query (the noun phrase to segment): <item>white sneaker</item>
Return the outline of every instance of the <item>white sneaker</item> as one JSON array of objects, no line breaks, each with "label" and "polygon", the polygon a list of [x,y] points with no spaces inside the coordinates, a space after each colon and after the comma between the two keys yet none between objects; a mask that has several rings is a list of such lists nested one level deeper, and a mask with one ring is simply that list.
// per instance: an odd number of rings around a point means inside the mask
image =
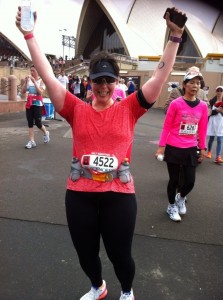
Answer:
[{"label": "white sneaker", "polygon": [[102,288],[95,289],[94,287],[91,287],[91,290],[79,299],[82,300],[99,300],[105,298],[107,294],[106,282],[103,279],[103,284]]},{"label": "white sneaker", "polygon": [[120,300],[134,300],[135,298],[133,292],[133,290],[132,290],[128,293],[123,293],[121,290],[121,295],[119,299]]},{"label": "white sneaker", "polygon": [[174,221],[181,221],[181,218],[179,214],[177,205],[175,204],[169,204],[167,209],[167,213],[169,214],[170,219],[172,219]]},{"label": "white sneaker", "polygon": [[31,139],[25,146],[26,150],[27,149],[35,148],[36,146],[36,145],[35,141],[31,141]]},{"label": "white sneaker", "polygon": [[46,134],[42,137],[44,137],[44,143],[48,143],[50,141],[49,132],[50,131],[46,131]]},{"label": "white sneaker", "polygon": [[186,197],[182,197],[181,198],[180,193],[178,193],[175,198],[176,204],[177,205],[179,214],[183,215],[186,214],[186,207],[185,205]]}]

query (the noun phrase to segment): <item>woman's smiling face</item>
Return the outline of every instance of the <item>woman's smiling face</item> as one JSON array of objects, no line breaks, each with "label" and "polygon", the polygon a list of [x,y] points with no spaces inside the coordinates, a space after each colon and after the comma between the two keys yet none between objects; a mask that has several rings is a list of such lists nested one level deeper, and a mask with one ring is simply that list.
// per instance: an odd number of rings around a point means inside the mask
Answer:
[{"label": "woman's smiling face", "polygon": [[106,76],[104,77],[99,77],[97,78],[92,80],[92,90],[97,100],[101,100],[105,101],[111,99],[112,96],[114,92],[117,82],[117,81],[115,78]]}]

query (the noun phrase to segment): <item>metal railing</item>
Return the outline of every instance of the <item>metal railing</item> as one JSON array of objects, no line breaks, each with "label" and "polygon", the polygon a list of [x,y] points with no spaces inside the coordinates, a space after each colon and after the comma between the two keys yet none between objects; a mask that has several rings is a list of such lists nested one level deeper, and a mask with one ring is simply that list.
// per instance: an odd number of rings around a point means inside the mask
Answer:
[{"label": "metal railing", "polygon": [[205,61],[205,59],[201,57],[195,57],[181,56],[177,56],[175,62],[178,63],[178,62],[183,63],[201,64],[203,64]]},{"label": "metal railing", "polygon": [[72,73],[70,74],[77,72],[81,72],[87,70],[88,70],[89,66],[89,61],[85,61],[79,64],[74,65],[76,66],[72,66],[70,67],[65,69],[65,72],[68,73]]}]

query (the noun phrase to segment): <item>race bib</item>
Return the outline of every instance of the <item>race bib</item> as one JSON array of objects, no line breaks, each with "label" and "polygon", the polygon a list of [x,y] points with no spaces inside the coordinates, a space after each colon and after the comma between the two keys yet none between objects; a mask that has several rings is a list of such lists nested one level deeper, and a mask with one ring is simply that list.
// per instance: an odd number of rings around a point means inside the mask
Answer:
[{"label": "race bib", "polygon": [[104,154],[98,154],[100,153],[96,154],[83,155],[81,160],[81,164],[83,168],[86,168],[96,172],[105,173],[117,170],[118,166],[118,160],[114,155]]},{"label": "race bib", "polygon": [[193,135],[197,134],[198,126],[198,124],[190,124],[181,122],[180,126],[179,135]]}]

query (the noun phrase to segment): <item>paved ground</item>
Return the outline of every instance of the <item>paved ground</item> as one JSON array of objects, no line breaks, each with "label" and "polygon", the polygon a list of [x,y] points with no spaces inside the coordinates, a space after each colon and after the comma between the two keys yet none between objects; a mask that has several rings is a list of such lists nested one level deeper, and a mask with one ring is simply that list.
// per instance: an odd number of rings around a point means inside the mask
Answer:
[{"label": "paved ground", "polygon": [[[41,133],[36,132],[38,147],[27,151],[24,146],[27,141],[27,128],[24,113],[0,114],[0,161],[1,165],[0,196],[0,300],[78,300],[89,288],[89,282],[80,268],[68,231],[65,215],[64,200],[66,177],[69,171],[72,141],[68,124],[64,121],[50,120],[44,121],[50,130],[51,142],[47,145],[43,145]],[[139,121],[136,128],[133,152],[132,169],[135,180],[138,203],[138,214],[133,249],[136,265],[136,274],[134,285],[136,300],[202,300],[223,299],[223,229],[222,218],[223,202],[221,193],[223,166],[219,166],[208,160],[202,163],[197,170],[196,186],[189,196],[187,207],[189,211],[180,224],[169,220],[165,212],[167,205],[166,189],[167,181],[167,172],[165,163],[153,159],[164,116],[163,111],[153,109]],[[102,257],[104,274],[109,290],[106,300],[118,300],[120,291],[119,284],[102,245]]]}]

